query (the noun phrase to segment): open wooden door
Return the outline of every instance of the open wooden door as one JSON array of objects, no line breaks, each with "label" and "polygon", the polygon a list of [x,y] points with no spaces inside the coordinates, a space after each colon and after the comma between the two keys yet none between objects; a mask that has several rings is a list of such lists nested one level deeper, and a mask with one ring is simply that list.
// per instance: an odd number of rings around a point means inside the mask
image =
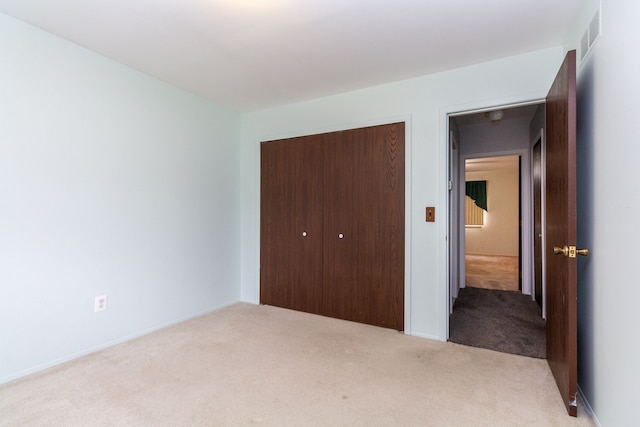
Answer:
[{"label": "open wooden door", "polygon": [[559,71],[546,99],[546,125],[547,129],[546,162],[546,248],[547,254],[546,275],[547,291],[546,295],[547,309],[547,359],[569,414],[573,416],[577,416],[577,267],[576,254],[587,255],[587,250],[576,250],[577,232],[576,175],[576,51],[569,51]]}]

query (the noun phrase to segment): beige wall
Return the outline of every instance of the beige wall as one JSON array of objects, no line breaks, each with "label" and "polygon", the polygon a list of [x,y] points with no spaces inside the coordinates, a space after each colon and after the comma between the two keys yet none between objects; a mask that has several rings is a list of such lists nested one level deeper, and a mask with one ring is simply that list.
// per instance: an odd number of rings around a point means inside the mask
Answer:
[{"label": "beige wall", "polygon": [[466,181],[479,180],[487,180],[487,195],[488,211],[485,215],[485,226],[478,228],[465,227],[466,247],[466,253],[471,254],[514,256],[519,255],[518,240],[518,228],[519,214],[518,209],[519,189],[518,168],[513,169],[489,171],[470,172],[466,173]]}]

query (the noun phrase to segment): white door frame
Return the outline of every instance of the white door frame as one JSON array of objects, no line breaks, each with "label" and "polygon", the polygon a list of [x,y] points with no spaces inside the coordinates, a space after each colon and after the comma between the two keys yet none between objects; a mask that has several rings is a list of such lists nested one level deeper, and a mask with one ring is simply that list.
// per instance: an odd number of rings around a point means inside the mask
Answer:
[{"label": "white door frame", "polygon": [[[450,264],[448,280],[449,286],[449,313],[453,313],[453,299],[457,298],[460,287],[460,272],[459,257],[457,253],[460,243],[460,228],[455,226],[453,221],[449,230],[449,242],[448,259]],[[450,192],[448,205],[450,217],[455,218],[459,218],[460,212],[460,206],[459,197],[457,197],[458,190],[459,174],[455,174],[459,169],[459,162],[460,158],[457,152],[457,141],[454,131],[449,131],[449,146],[450,153],[449,158],[448,183],[447,185]]]}]

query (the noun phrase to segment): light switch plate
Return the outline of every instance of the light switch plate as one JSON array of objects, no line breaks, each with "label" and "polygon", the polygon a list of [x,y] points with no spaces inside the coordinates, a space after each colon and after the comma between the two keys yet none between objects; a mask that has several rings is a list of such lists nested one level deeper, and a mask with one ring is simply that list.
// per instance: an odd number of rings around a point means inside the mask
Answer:
[{"label": "light switch plate", "polygon": [[435,222],[435,207],[426,207],[426,222]]}]

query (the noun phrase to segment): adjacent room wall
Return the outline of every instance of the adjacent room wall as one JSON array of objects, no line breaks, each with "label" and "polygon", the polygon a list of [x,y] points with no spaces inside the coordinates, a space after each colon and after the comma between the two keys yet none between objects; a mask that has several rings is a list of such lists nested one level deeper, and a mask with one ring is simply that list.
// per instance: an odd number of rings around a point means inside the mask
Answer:
[{"label": "adjacent room wall", "polygon": [[485,214],[485,224],[481,227],[465,227],[466,253],[478,255],[519,256],[519,240],[518,236],[519,226],[519,178],[516,158],[516,167],[511,169],[471,172],[466,172],[467,181],[487,180],[487,198],[488,210]]},{"label": "adjacent room wall", "polygon": [[[501,121],[499,125],[495,126],[491,126],[486,124],[476,124],[460,126],[460,155],[470,158],[473,154],[477,157],[487,156],[489,154],[511,152],[518,150],[523,150],[527,151],[530,147],[529,138],[529,119],[525,118],[515,118]],[[526,159],[522,159],[524,164]]]},{"label": "adjacent room wall", "polygon": [[600,426],[623,426],[640,425],[640,413],[637,408],[638,397],[637,380],[640,376],[640,346],[636,331],[640,321],[640,289],[637,270],[638,218],[640,207],[640,194],[638,190],[640,149],[636,116],[638,110],[640,61],[636,51],[640,33],[637,18],[640,14],[640,3],[631,1],[601,1],[602,32],[589,57],[581,63],[580,39],[601,3],[597,0],[586,0],[567,41],[567,49],[578,49],[577,142],[578,247],[587,247],[591,251],[589,256],[578,260],[578,384],[594,410]]},{"label": "adjacent room wall", "polygon": [[[108,345],[239,300],[240,172],[239,115],[175,88],[0,13],[0,383]],[[108,311],[94,314],[94,296],[108,294]]]},{"label": "adjacent room wall", "polygon": [[[415,335],[445,340],[447,336],[447,179],[447,139],[448,135],[447,114],[476,108],[508,104],[528,100],[543,99],[562,60],[562,48],[553,48],[450,71],[296,104],[242,115],[242,300],[257,303],[259,298],[259,145],[261,141],[398,121],[407,119],[408,169],[411,173],[407,178],[407,242],[409,247],[405,255],[409,263],[405,278],[409,285],[407,296],[411,302],[406,313],[410,317],[404,322],[409,332]],[[436,206],[436,223],[425,223],[424,216],[425,206]]]}]

